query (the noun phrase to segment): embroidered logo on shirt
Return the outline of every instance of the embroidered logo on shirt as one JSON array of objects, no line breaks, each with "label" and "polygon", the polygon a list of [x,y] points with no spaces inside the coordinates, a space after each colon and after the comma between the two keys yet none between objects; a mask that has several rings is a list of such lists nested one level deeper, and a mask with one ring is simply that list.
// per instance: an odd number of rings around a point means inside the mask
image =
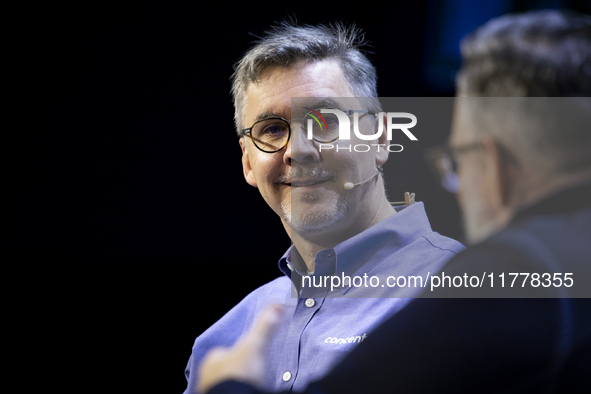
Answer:
[{"label": "embroidered logo on shirt", "polygon": [[356,343],[361,343],[367,336],[365,332],[362,336],[354,336],[346,338],[329,337],[324,340],[325,343],[339,344]]}]

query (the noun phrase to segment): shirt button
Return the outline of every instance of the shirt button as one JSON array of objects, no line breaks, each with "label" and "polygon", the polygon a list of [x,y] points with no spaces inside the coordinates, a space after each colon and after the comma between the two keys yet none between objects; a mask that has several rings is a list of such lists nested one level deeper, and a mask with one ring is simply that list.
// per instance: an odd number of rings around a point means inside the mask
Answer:
[{"label": "shirt button", "polygon": [[315,304],[315,302],[313,298],[309,298],[305,301],[305,305],[309,308],[313,307]]},{"label": "shirt button", "polygon": [[291,378],[291,373],[288,371],[283,374],[283,380],[286,382],[290,380]]}]

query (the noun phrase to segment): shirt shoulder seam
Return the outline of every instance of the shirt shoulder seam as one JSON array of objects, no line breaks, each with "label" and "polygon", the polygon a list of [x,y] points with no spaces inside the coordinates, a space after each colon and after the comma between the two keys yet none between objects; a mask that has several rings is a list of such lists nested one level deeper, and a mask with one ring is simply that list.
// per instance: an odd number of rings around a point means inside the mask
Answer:
[{"label": "shirt shoulder seam", "polygon": [[456,255],[460,252],[458,252],[452,249],[441,247],[437,245],[436,245],[429,239],[428,235],[434,234],[435,232],[433,231],[429,233],[422,236],[424,238],[429,242],[432,246],[441,250],[448,251],[452,252],[455,256]]}]

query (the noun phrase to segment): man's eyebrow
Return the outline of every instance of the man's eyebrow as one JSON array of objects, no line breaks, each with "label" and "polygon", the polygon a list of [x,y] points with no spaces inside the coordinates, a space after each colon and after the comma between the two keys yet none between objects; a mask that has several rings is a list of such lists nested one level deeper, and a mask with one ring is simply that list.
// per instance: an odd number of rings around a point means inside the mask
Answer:
[{"label": "man's eyebrow", "polygon": [[328,108],[337,108],[337,109],[341,106],[337,102],[332,99],[328,98],[327,98],[309,105],[307,105],[307,107],[315,109]]},{"label": "man's eyebrow", "polygon": [[270,118],[281,117],[279,118],[283,118],[285,117],[281,115],[283,114],[278,114],[274,112],[270,111],[266,111],[266,112],[261,113],[256,116],[255,121],[256,122]]}]

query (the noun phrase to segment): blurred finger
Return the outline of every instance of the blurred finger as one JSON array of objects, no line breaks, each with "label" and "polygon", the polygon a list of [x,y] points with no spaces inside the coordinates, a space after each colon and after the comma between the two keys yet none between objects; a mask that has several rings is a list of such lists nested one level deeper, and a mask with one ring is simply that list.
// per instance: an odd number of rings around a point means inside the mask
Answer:
[{"label": "blurred finger", "polygon": [[251,346],[255,346],[262,349],[263,346],[267,343],[267,339],[271,336],[281,320],[284,310],[282,305],[278,304],[270,304],[264,308],[250,331],[243,339],[244,345]]}]

